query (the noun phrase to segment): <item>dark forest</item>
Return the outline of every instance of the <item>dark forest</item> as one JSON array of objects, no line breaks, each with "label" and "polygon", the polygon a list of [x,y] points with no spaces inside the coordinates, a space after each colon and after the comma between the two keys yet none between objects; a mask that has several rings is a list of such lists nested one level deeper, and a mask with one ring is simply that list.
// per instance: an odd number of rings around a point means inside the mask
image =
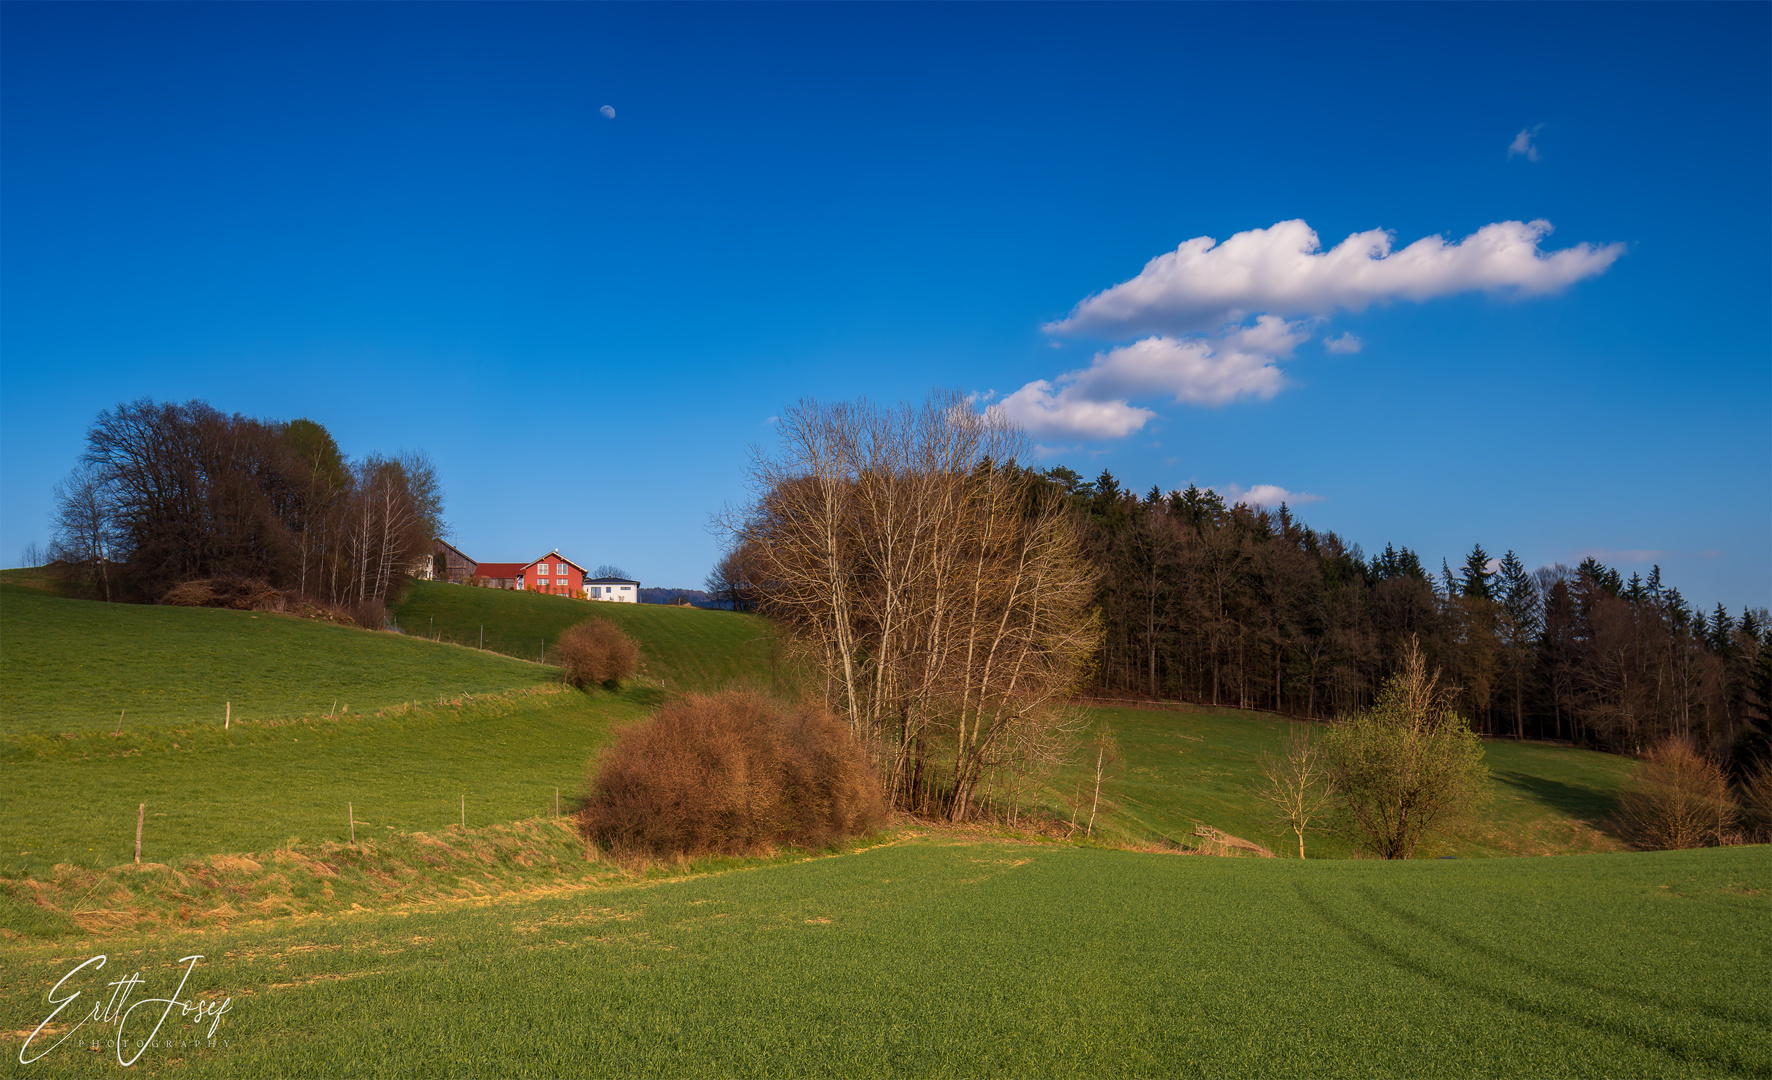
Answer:
[{"label": "dark forest", "polygon": [[1654,569],[1628,578],[1590,558],[1573,568],[1557,565],[1529,571],[1510,549],[1497,559],[1478,544],[1454,567],[1428,568],[1411,549],[1389,545],[1371,556],[1333,533],[1313,530],[1289,511],[1226,503],[1212,490],[1129,492],[1105,471],[1091,484],[1062,466],[1042,474],[1069,497],[1084,520],[1087,549],[1101,574],[1098,595],[1106,636],[1094,682],[1097,693],[1231,705],[1310,717],[1342,715],[1370,703],[1412,634],[1457,690],[1460,707],[1484,734],[1565,741],[1634,753],[1669,735],[1688,737],[1714,756],[1742,764],[1767,752],[1768,699],[1772,697],[1772,632],[1765,609],[1698,611]]}]

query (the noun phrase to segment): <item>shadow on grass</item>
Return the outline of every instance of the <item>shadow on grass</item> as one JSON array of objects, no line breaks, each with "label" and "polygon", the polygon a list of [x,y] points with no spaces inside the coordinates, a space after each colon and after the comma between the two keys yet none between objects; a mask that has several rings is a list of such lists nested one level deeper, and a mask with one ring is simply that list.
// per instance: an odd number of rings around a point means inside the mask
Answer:
[{"label": "shadow on grass", "polygon": [[1617,810],[1617,799],[1613,793],[1604,792],[1582,785],[1570,784],[1544,777],[1511,771],[1494,773],[1492,778],[1525,794],[1540,804],[1581,820],[1588,825],[1604,830]]}]

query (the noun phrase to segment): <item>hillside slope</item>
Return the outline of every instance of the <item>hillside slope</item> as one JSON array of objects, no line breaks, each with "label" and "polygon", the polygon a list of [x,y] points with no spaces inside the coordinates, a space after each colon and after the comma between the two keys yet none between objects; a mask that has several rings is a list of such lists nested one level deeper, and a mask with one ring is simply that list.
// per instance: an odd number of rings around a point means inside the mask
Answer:
[{"label": "hillside slope", "polygon": [[582,620],[600,616],[616,624],[641,644],[642,673],[658,679],[670,691],[715,689],[736,681],[779,686],[789,680],[769,624],[758,616],[728,611],[619,603],[601,603],[527,592],[477,588],[440,582],[414,582],[392,613],[405,634],[477,646],[483,631],[485,649],[533,661],[545,656],[562,630]]},{"label": "hillside slope", "polygon": [[229,703],[235,721],[317,716],[339,709],[361,712],[441,696],[488,693],[555,681],[558,672],[505,656],[271,613],[122,604],[61,598],[17,585],[0,584],[0,728],[7,735],[112,731],[124,709],[124,728],[223,721]]},{"label": "hillside slope", "polygon": [[[1263,785],[1261,756],[1281,754],[1284,737],[1296,724],[1270,714],[1189,705],[1163,709],[1102,707],[1088,710],[1091,729],[1111,731],[1124,763],[1105,787],[1097,830],[1111,838],[1191,840],[1195,823],[1209,825],[1296,858],[1297,838],[1276,824],[1254,792]],[[1629,758],[1570,747],[1489,739],[1482,744],[1490,777],[1488,803],[1467,817],[1431,834],[1420,857],[1562,854],[1623,849],[1610,824],[1618,789],[1638,764]],[[1082,819],[1088,816],[1094,759],[1085,749],[1044,789],[1042,801],[1062,815],[1080,798]],[[1308,857],[1347,858],[1355,853],[1351,842],[1319,828],[1306,835]]]}]

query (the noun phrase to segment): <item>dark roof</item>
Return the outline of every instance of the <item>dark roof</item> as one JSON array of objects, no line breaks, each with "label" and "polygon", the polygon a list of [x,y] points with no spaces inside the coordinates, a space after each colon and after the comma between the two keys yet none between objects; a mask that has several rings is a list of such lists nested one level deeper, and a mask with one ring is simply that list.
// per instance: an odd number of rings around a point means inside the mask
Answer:
[{"label": "dark roof", "polygon": [[476,564],[475,575],[479,577],[494,578],[515,578],[521,576],[523,570],[530,564],[481,562]]},{"label": "dark roof", "polygon": [[475,560],[468,556],[458,548],[446,541],[439,538],[434,540],[435,545],[441,548],[446,548],[465,561],[469,563],[475,563]]},{"label": "dark roof", "polygon": [[600,577],[602,578],[587,579],[586,584],[631,584],[636,586],[640,584],[637,580],[612,577]]}]

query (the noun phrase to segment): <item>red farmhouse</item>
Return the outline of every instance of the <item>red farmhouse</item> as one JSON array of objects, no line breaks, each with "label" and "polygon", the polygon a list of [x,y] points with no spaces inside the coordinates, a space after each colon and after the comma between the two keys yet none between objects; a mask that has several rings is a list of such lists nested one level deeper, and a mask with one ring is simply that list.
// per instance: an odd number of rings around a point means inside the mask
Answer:
[{"label": "red farmhouse", "polygon": [[556,551],[522,566],[516,575],[517,581],[515,588],[578,598],[583,596],[583,587],[586,571],[575,563],[561,555]]}]

